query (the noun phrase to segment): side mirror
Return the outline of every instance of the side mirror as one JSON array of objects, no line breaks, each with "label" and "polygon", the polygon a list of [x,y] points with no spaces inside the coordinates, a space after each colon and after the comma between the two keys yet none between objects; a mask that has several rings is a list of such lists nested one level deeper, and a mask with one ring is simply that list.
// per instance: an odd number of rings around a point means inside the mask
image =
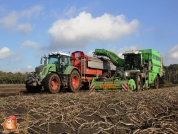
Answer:
[{"label": "side mirror", "polygon": [[62,62],[65,62],[65,57],[64,56],[60,57],[62,58]]},{"label": "side mirror", "polygon": [[48,64],[47,63],[47,58],[45,58],[44,61],[44,65]]},{"label": "side mirror", "polygon": [[42,64],[42,58],[41,56],[40,64]]}]

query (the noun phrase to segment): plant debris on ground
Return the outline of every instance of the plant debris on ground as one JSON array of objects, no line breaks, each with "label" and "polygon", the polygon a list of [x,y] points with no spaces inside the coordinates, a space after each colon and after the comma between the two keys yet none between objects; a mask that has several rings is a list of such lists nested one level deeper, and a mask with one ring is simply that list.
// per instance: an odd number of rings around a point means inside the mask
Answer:
[{"label": "plant debris on ground", "polygon": [[[92,92],[66,93],[56,94],[42,93],[21,95],[17,95],[5,97],[0,97],[0,123],[3,123],[5,117],[12,115],[17,116],[17,122],[20,124],[19,129],[20,133],[25,134],[61,134],[129,134],[178,134],[178,87],[167,87],[169,88],[153,89],[147,90],[139,92],[133,91],[123,92],[118,90],[114,92]],[[3,132],[3,127],[1,125],[0,132]]]}]

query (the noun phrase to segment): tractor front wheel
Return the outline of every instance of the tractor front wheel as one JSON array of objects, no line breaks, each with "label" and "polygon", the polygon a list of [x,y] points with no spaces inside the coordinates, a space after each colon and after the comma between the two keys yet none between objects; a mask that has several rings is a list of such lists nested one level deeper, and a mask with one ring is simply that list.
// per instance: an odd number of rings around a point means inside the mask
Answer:
[{"label": "tractor front wheel", "polygon": [[49,92],[54,94],[59,92],[60,91],[61,83],[60,79],[58,75],[54,73],[51,73],[47,75],[44,82],[44,89],[45,91],[49,91]]},{"label": "tractor front wheel", "polygon": [[36,93],[41,91],[42,87],[43,86],[26,86],[26,90],[30,93]]},{"label": "tractor front wheel", "polygon": [[77,70],[73,70],[69,78],[69,90],[73,92],[78,92],[81,86],[81,77],[78,71]]},{"label": "tractor front wheel", "polygon": [[30,86],[26,86],[26,88],[27,92],[31,93],[35,90],[33,88],[35,87]]}]

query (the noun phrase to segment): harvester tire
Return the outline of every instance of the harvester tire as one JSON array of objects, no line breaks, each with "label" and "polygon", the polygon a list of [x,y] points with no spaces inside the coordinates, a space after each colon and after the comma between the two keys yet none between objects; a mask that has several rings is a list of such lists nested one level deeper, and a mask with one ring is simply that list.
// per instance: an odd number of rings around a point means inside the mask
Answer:
[{"label": "harvester tire", "polygon": [[69,90],[73,92],[78,92],[80,90],[81,84],[81,77],[78,71],[77,70],[73,70],[69,78]]},{"label": "harvester tire", "polygon": [[136,90],[138,91],[142,91],[143,90],[143,86],[142,79],[140,73],[136,73],[135,78]]},{"label": "harvester tire", "polygon": [[47,75],[44,81],[44,90],[54,94],[58,93],[60,91],[61,83],[60,79],[58,75],[54,73],[51,73]]},{"label": "harvester tire", "polygon": [[159,88],[159,77],[157,75],[154,81],[154,88],[157,89]]}]

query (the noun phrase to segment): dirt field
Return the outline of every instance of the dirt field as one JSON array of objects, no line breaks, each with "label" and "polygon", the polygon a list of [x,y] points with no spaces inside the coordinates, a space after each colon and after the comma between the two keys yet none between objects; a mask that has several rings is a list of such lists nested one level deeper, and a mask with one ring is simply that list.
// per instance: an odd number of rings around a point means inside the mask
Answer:
[{"label": "dirt field", "polygon": [[[119,91],[113,92],[91,92],[67,93],[51,94],[43,92],[39,93],[31,94],[26,93],[23,85],[8,85],[4,86],[0,85],[0,124],[4,122],[4,118],[14,114],[17,118],[17,122],[21,125],[19,127],[20,133],[29,134],[73,134],[178,134],[178,86],[176,87],[162,88],[157,90],[153,89],[143,91],[139,92],[123,92]],[[2,125],[0,128],[0,132],[4,131]]]}]

